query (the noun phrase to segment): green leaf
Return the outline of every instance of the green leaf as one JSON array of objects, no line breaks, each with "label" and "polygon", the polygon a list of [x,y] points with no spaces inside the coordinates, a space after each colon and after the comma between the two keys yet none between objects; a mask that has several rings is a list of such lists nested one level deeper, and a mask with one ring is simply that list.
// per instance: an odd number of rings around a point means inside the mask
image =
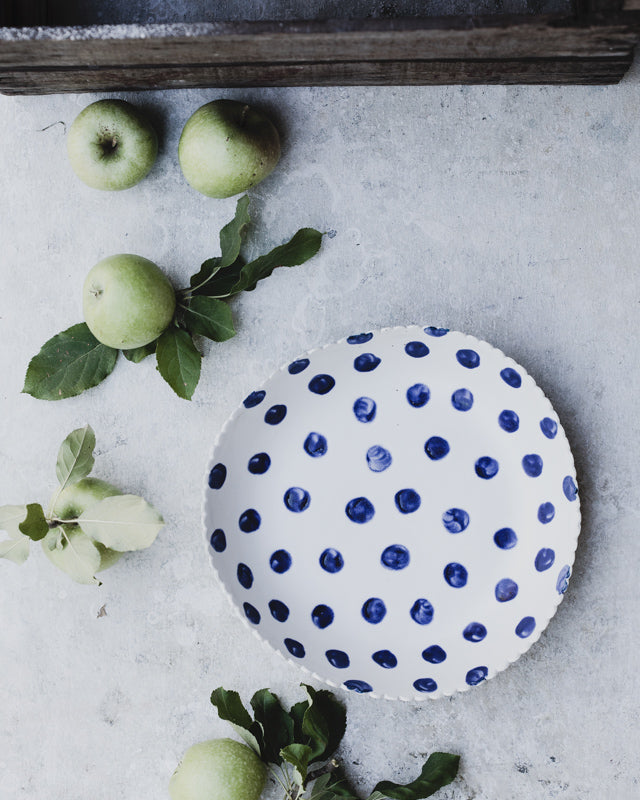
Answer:
[{"label": "green leaf", "polygon": [[280,754],[281,749],[293,743],[294,739],[294,727],[293,720],[282,707],[276,695],[266,688],[256,692],[251,699],[251,703],[255,719],[261,726],[263,733],[264,749],[263,756],[268,763],[280,764],[282,760]]},{"label": "green leaf", "polygon": [[24,563],[27,559],[29,555],[30,543],[31,540],[25,536],[18,538],[10,538],[0,542],[0,558],[5,558],[19,565]]},{"label": "green leaf", "polygon": [[98,549],[88,536],[78,527],[73,525],[62,525],[49,531],[47,535],[42,542],[42,549],[45,554],[54,565],[66,573],[75,581],[82,584],[89,584],[100,585],[100,581],[94,576],[100,566],[101,557]]},{"label": "green leaf", "polygon": [[304,715],[309,707],[309,702],[305,700],[297,703],[292,706],[289,712],[289,715],[293,722],[294,726],[294,741],[303,741],[304,737],[302,726]]},{"label": "green leaf", "polygon": [[390,781],[379,782],[367,800],[383,800],[387,798],[391,800],[418,800],[429,797],[441,788],[449,784],[455,779],[458,771],[460,756],[448,753],[437,752],[431,754],[422,769],[421,774],[417,779],[405,785],[396,784]]},{"label": "green leaf", "polygon": [[346,729],[346,710],[336,699],[334,695],[328,690],[317,691],[311,687],[303,684],[308,694],[310,705],[304,715],[302,725],[303,734],[307,736],[313,752],[313,761],[326,760],[334,753],[343,737]]},{"label": "green leaf", "polygon": [[263,744],[261,728],[251,717],[241,701],[239,694],[235,691],[228,691],[220,687],[211,693],[211,702],[216,708],[220,719],[230,722],[233,728],[244,741],[262,758]]},{"label": "green leaf", "polygon": [[94,337],[85,323],[79,323],[58,334],[47,341],[36,356],[29,363],[22,391],[38,399],[59,400],[77,395],[101,382],[113,371],[118,355],[118,350],[103,345]]},{"label": "green leaf", "polygon": [[185,326],[191,334],[204,336],[217,342],[223,342],[233,337],[236,333],[233,323],[231,310],[226,302],[215,298],[197,295],[190,299],[188,306],[183,306],[183,318]]},{"label": "green leaf", "polygon": [[[191,292],[201,291],[206,285],[220,270],[221,257],[212,257],[203,262],[198,272],[191,276],[190,282]],[[183,294],[188,294],[190,290],[183,290]]]},{"label": "green leaf", "polygon": [[121,552],[144,549],[151,545],[164,524],[163,518],[157,510],[142,498],[133,494],[109,496],[92,505],[79,516],[78,523],[86,534],[92,539],[108,548]]},{"label": "green leaf", "polygon": [[300,786],[304,788],[306,784],[308,767],[312,756],[312,750],[308,745],[293,743],[281,749],[280,754],[285,761],[293,766],[295,771],[294,780]]},{"label": "green leaf", "polygon": [[20,523],[26,519],[27,515],[27,505],[6,505],[0,507],[0,530],[6,531],[13,539],[23,535],[19,528]]},{"label": "green leaf", "polygon": [[82,428],[76,429],[66,437],[59,449],[56,466],[56,474],[62,490],[66,485],[72,484],[89,475],[95,462],[93,454],[96,442],[94,431],[88,424]]},{"label": "green leaf", "polygon": [[8,505],[0,507],[0,529],[5,530],[8,534],[10,538],[0,542],[0,558],[5,558],[12,561],[17,564],[22,564],[28,558],[30,545],[30,538],[24,535],[20,530],[19,525],[27,518],[27,506],[11,506]]},{"label": "green leaf", "polygon": [[147,357],[156,351],[156,341],[154,340],[153,342],[139,347],[122,351],[125,358],[131,362],[135,363],[139,363]]},{"label": "green leaf", "polygon": [[50,530],[41,505],[36,503],[32,503],[26,505],[27,511],[27,516],[18,526],[21,533],[34,541],[38,541],[44,538]]},{"label": "green leaf", "polygon": [[359,800],[358,796],[352,790],[347,780],[342,767],[338,767],[320,776],[314,781],[311,793],[311,800]]},{"label": "green leaf", "polygon": [[157,361],[157,367],[161,375],[178,395],[185,399],[191,399],[199,380],[201,367],[201,356],[194,344],[188,332],[173,326],[165,331],[158,340],[156,353]]}]

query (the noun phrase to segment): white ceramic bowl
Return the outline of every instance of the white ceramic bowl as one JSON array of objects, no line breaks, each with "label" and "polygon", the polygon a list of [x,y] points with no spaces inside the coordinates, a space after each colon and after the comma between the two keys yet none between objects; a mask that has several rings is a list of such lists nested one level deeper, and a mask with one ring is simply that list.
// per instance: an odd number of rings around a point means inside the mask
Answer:
[{"label": "white ceramic bowl", "polygon": [[446,329],[413,326],[357,335],[304,355],[281,369],[247,397],[222,430],[206,472],[204,522],[210,558],[223,587],[249,627],[281,653],[330,685],[390,698],[416,699],[441,697],[483,682],[517,659],[536,641],[555,611],[567,587],[581,522],[575,472],[569,445],[552,406],[524,369],[486,342]]}]

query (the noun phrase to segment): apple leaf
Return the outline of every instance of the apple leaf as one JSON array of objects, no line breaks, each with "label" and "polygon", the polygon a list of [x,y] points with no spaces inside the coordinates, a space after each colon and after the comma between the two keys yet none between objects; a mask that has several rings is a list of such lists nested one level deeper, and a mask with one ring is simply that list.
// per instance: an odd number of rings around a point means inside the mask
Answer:
[{"label": "apple leaf", "polygon": [[141,497],[128,494],[107,497],[92,505],[79,516],[77,521],[83,531],[92,539],[111,549],[121,552],[138,550],[150,547],[164,524],[164,520],[158,511]]},{"label": "apple leaf", "polygon": [[0,507],[0,529],[5,530],[8,534],[10,538],[0,541],[0,558],[5,558],[12,561],[17,564],[22,564],[28,558],[30,545],[30,538],[21,532],[19,526],[27,518],[27,506],[13,506],[7,505]]},{"label": "apple leaf", "polygon": [[19,538],[11,538],[0,541],[0,558],[5,558],[19,565],[24,563],[27,559],[29,555],[30,545],[30,539],[24,535]]},{"label": "apple leaf", "polygon": [[281,749],[280,754],[283,759],[294,767],[294,780],[300,787],[304,788],[306,784],[307,778],[308,766],[312,757],[312,750],[308,745],[293,743]]},{"label": "apple leaf", "polygon": [[125,358],[131,362],[135,363],[139,363],[147,357],[155,352],[156,348],[156,340],[150,343],[136,348],[124,350],[122,352]]},{"label": "apple leaf", "polygon": [[231,310],[226,302],[215,298],[198,295],[190,299],[188,306],[182,306],[182,316],[184,324],[191,334],[204,336],[217,342],[225,341],[233,337],[236,333],[233,323]]},{"label": "apple leaf", "polygon": [[259,724],[253,720],[243,704],[238,693],[232,690],[228,691],[220,686],[211,693],[211,702],[216,708],[220,719],[230,722],[237,734],[263,759],[264,744],[262,730]]},{"label": "apple leaf", "polygon": [[58,454],[56,466],[56,473],[61,489],[70,484],[75,483],[90,474],[95,462],[93,454],[96,442],[95,433],[88,424],[83,427],[72,431],[65,439],[61,445]]},{"label": "apple leaf", "polygon": [[27,516],[18,526],[21,533],[34,541],[38,541],[44,538],[50,530],[41,505],[36,503],[31,503],[26,506],[27,512]]},{"label": "apple leaf", "polygon": [[266,761],[277,764],[281,762],[281,750],[294,742],[294,724],[292,719],[282,707],[277,696],[267,689],[263,689],[256,692],[251,699],[251,703],[255,719],[259,724],[263,732],[264,750],[263,754]]},{"label": "apple leaf", "polygon": [[0,507],[0,530],[4,530],[13,538],[17,538],[23,535],[18,527],[27,517],[27,505],[5,505]]},{"label": "apple leaf", "polygon": [[158,338],[156,354],[158,370],[164,379],[180,397],[190,400],[199,380],[201,368],[201,355],[195,346],[191,337],[187,331],[171,326]]},{"label": "apple leaf", "polygon": [[58,334],[47,341],[36,356],[32,358],[28,366],[23,391],[38,399],[58,400],[74,396],[96,385],[106,378],[114,368],[118,355],[118,350],[103,345],[94,337],[85,323],[79,323]]},{"label": "apple leaf", "polygon": [[380,781],[366,800],[418,800],[429,797],[441,788],[452,782],[456,777],[459,765],[460,756],[448,753],[436,752],[431,754],[422,769],[421,774],[417,779],[405,785],[396,784],[390,781]]},{"label": "apple leaf", "polygon": [[302,722],[302,732],[308,738],[308,742],[312,750],[312,761],[325,760],[337,749],[346,731],[346,710],[335,698],[333,694],[327,690],[316,691],[313,687],[303,684],[309,697],[309,706],[304,714]]},{"label": "apple leaf", "polygon": [[76,583],[100,585],[100,581],[94,576],[100,567],[101,555],[95,544],[79,527],[71,525],[61,525],[49,531],[47,535],[42,542],[42,549],[51,562],[57,567],[69,575]]}]

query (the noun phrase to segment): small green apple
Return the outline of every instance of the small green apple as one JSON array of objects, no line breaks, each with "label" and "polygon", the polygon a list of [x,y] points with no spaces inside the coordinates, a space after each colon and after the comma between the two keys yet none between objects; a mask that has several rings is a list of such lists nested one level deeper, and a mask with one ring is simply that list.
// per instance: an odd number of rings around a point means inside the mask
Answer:
[{"label": "small green apple", "polygon": [[179,141],[178,153],[181,169],[189,184],[204,195],[215,198],[226,198],[245,191],[267,177],[275,167],[280,157],[280,143],[278,131],[266,115],[244,103],[225,99],[209,102],[194,112],[185,125]]},{"label": "small green apple", "polygon": [[195,744],[187,750],[169,782],[169,793],[172,800],[258,800],[264,788],[266,780],[266,766],[250,748],[231,739],[223,738]]},{"label": "small green apple", "polygon": [[175,311],[176,299],[174,290],[164,273],[151,261],[138,255],[120,254],[105,258],[96,264],[87,275],[83,289],[83,308],[86,323],[93,334],[103,344],[118,349],[130,349],[143,346],[155,340],[169,326]]},{"label": "small green apple", "polygon": [[102,190],[122,190],[132,187],[148,174],[156,159],[158,148],[157,135],[151,124],[139,110],[126,101],[114,99],[103,99],[90,104],[78,115],[70,127],[67,139],[67,151],[72,168],[80,179],[90,187]]}]

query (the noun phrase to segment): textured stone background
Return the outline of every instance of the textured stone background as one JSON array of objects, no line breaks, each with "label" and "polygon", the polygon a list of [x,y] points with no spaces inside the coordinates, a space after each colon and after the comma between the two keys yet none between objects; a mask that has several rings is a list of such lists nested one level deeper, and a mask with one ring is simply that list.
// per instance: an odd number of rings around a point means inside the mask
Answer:
[{"label": "textured stone background", "polygon": [[[54,487],[56,449],[69,430],[90,421],[99,439],[96,475],[145,496],[163,511],[168,525],[150,550],[123,559],[98,588],[77,586],[51,566],[37,549],[23,567],[0,561],[0,799],[103,800],[166,797],[169,777],[184,749],[198,740],[230,733],[209,704],[209,691],[220,685],[238,689],[245,699],[265,685],[293,703],[305,674],[261,645],[231,611],[212,577],[199,524],[203,474],[217,431],[244,396],[278,367],[303,351],[361,330],[410,323],[443,325],[485,338],[524,365],[551,398],[572,442],[579,473],[584,521],[571,588],[551,624],[531,651],[493,680],[451,699],[404,704],[345,694],[350,723],[342,751],[349,773],[365,793],[381,778],[409,781],[431,750],[446,749],[463,754],[459,780],[439,795],[444,800],[593,800],[638,798],[638,505],[638,354],[640,218],[640,72],[637,65],[622,85],[611,87],[338,88],[153,92],[131,95],[155,120],[162,142],[158,163],[144,183],[121,194],[101,194],[79,183],[65,160],[65,131],[77,113],[97,95],[0,98],[0,503],[44,502]],[[245,99],[272,113],[284,136],[280,169],[251,193],[254,221],[251,244],[258,253],[307,225],[333,232],[313,263],[282,271],[233,304],[240,334],[225,345],[206,345],[201,383],[191,404],[174,397],[149,361],[137,366],[123,360],[106,383],[78,398],[51,404],[20,394],[26,363],[48,337],[81,319],[80,290],[85,273],[98,259],[116,252],[136,252],[160,263],[179,286],[217,247],[218,229],[232,216],[236,200],[214,201],[195,194],[181,177],[175,150],[182,125],[198,105],[220,96]]]}]

